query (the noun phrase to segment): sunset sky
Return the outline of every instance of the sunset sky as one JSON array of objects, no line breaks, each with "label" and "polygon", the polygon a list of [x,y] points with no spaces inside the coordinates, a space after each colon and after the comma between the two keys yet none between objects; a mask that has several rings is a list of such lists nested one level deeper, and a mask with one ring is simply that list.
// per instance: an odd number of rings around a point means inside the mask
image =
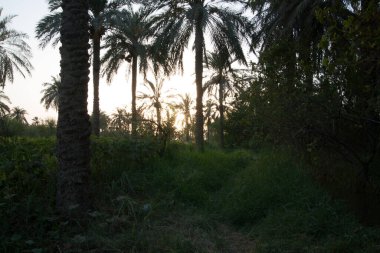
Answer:
[{"label": "sunset sky", "polygon": [[[33,52],[33,58],[31,59],[34,69],[31,76],[24,79],[21,75],[17,75],[13,84],[8,82],[5,87],[4,92],[11,100],[11,107],[19,106],[27,110],[28,114],[27,116],[28,120],[36,116],[42,119],[51,118],[56,118],[57,114],[53,109],[46,111],[40,103],[42,86],[43,82],[51,82],[51,76],[58,76],[60,69],[59,63],[60,59],[59,50],[59,45],[54,49],[50,44],[44,49],[39,48],[39,43],[35,36],[35,28],[38,21],[43,17],[48,14],[48,7],[47,0],[0,0],[0,5],[3,9],[2,18],[6,15],[18,15],[13,20],[10,27],[20,32],[28,33],[29,38],[27,41],[31,47]],[[112,84],[108,84],[104,79],[101,79],[100,88],[100,109],[108,114],[114,112],[117,107],[127,107],[130,111],[131,89],[128,68],[128,64],[124,64],[119,70],[118,75],[113,79]],[[194,70],[193,52],[189,50],[185,53],[184,64],[184,74],[173,76],[165,81],[165,88],[171,89],[180,94],[191,93],[195,99]],[[92,111],[92,80],[90,80],[88,103],[88,108],[90,115]],[[144,90],[142,83],[142,76],[138,75],[138,91]]]},{"label": "sunset sky", "polygon": [[[49,44],[44,50],[38,46],[39,42],[35,37],[35,29],[36,25],[40,19],[48,14],[48,7],[47,0],[0,0],[0,5],[3,9],[2,18],[6,15],[17,15],[13,20],[10,27],[20,32],[28,33],[29,38],[27,41],[31,47],[33,52],[33,57],[31,61],[34,67],[31,77],[24,78],[17,73],[14,83],[7,83],[4,90],[5,94],[11,99],[11,107],[19,106],[27,110],[28,114],[27,117],[29,121],[36,116],[42,119],[57,117],[57,113],[52,109],[48,111],[40,104],[42,84],[51,81],[51,77],[59,74],[60,68],[59,63],[60,59],[59,50],[59,44],[55,49]],[[107,84],[106,79],[101,79],[100,84],[100,109],[109,115],[113,113],[117,107],[123,107],[127,106],[127,110],[130,111],[131,95],[131,82],[127,63],[119,68],[119,73],[114,78],[111,84]],[[195,101],[195,94],[194,55],[190,49],[193,47],[191,42],[188,48],[184,55],[184,71],[183,75],[175,75],[165,80],[164,89],[170,90],[174,93],[181,94],[190,93]],[[90,115],[92,111],[92,101],[93,97],[92,80],[90,80],[88,102],[88,110]],[[144,91],[142,75],[138,75],[137,91]],[[204,72],[205,80],[207,79],[207,71],[205,68]]]}]

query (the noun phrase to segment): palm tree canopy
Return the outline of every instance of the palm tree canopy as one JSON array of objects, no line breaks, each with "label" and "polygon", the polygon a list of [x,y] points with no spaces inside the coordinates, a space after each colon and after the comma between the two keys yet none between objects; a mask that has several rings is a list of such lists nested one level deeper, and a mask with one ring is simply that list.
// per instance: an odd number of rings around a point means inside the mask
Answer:
[{"label": "palm tree canopy", "polygon": [[[175,1],[157,1],[147,0],[142,2],[151,4],[153,8],[162,10],[163,11],[154,18],[155,25],[153,30],[156,30],[154,45],[154,53],[158,54],[157,58],[163,62],[167,61],[168,56],[172,64],[176,65],[179,69],[183,70],[183,57],[184,49],[188,46],[191,36],[194,31],[195,23],[200,16],[201,18],[202,29],[204,33],[209,35],[212,45],[216,48],[223,48],[227,46],[230,48],[230,53],[241,63],[246,64],[245,56],[242,47],[242,41],[246,38],[249,24],[248,19],[242,15],[242,12],[228,7],[218,2],[201,0]],[[203,38],[203,47],[207,47]],[[226,3],[230,1],[222,1]],[[162,52],[166,52],[165,56]],[[207,54],[205,58],[207,62]]]},{"label": "palm tree canopy", "polygon": [[[102,34],[111,27],[115,16],[119,13],[119,9],[126,5],[130,5],[130,1],[126,0],[89,0],[89,7],[90,23],[89,27],[92,36],[95,32],[99,32]],[[62,12],[61,8],[62,0],[48,0],[50,14],[41,19],[38,23],[36,27],[36,38],[40,40],[40,47],[45,48],[50,42],[54,48],[60,40],[60,34],[61,16]]]},{"label": "palm tree canopy", "polygon": [[150,100],[151,104],[149,107],[154,107],[161,108],[161,100],[163,84],[163,79],[160,79],[155,83],[147,79],[145,79],[144,86],[150,91],[148,92],[140,92],[140,94],[138,97],[138,98],[143,100],[145,99]]},{"label": "palm tree canopy", "polygon": [[6,82],[8,81],[12,83],[14,80],[14,75],[16,71],[23,76],[30,75],[33,68],[29,60],[32,56],[31,47],[24,41],[29,37],[24,33],[19,32],[8,27],[12,20],[16,16],[7,16],[3,18],[1,17],[3,9],[0,7],[0,86],[4,87]]},{"label": "palm tree canopy", "polygon": [[151,30],[152,22],[150,17],[151,11],[146,9],[141,9],[137,11],[132,10],[132,8],[128,8],[123,10],[116,20],[117,20],[112,32],[105,37],[105,47],[107,50],[102,59],[102,63],[104,63],[103,76],[107,76],[107,80],[109,83],[117,72],[120,66],[124,61],[131,62],[132,57],[139,57],[140,61],[140,65],[139,68],[142,73],[148,68],[148,56],[149,47],[147,43],[152,34]]},{"label": "palm tree canopy", "polygon": [[11,103],[10,99],[9,98],[9,97],[4,94],[4,91],[0,90],[0,117],[1,117],[5,115],[10,112],[10,109],[8,105],[7,104],[7,103]]},{"label": "palm tree canopy", "polygon": [[59,76],[55,77],[52,76],[52,80],[49,84],[48,82],[42,84],[45,88],[40,92],[44,95],[43,96],[40,101],[40,103],[44,105],[47,111],[51,107],[58,111],[58,94],[59,87],[61,84],[61,80]]},{"label": "palm tree canopy", "polygon": [[20,107],[15,107],[11,110],[11,114],[10,115],[13,119],[22,123],[28,124],[28,122],[26,118],[27,113],[28,114],[26,110]]},{"label": "palm tree canopy", "polygon": [[207,55],[208,60],[206,66],[212,73],[208,81],[204,85],[204,90],[208,90],[210,94],[217,89],[214,89],[223,82],[223,92],[225,96],[226,95],[234,90],[234,85],[233,80],[239,70],[233,69],[231,65],[235,60],[231,60],[231,58],[227,50],[222,51],[208,52]]},{"label": "palm tree canopy", "polygon": [[275,0],[267,1],[259,0],[257,1],[250,1],[250,7],[256,15],[253,22],[255,29],[253,37],[253,46],[257,45],[261,43],[264,47],[276,37],[289,34],[289,33],[298,38],[303,38],[316,39],[321,33],[322,28],[319,22],[317,22],[316,15],[316,11],[322,7],[331,4],[329,1],[317,0],[297,0],[287,1]]},{"label": "palm tree canopy", "polygon": [[131,123],[130,114],[123,108],[117,108],[115,113],[112,114],[110,118],[110,125],[114,128],[120,130],[128,130]]},{"label": "palm tree canopy", "polygon": [[185,95],[179,95],[180,99],[180,102],[175,105],[175,108],[178,109],[183,112],[183,113],[185,117],[188,116],[190,120],[191,116],[191,106],[193,105],[193,101],[190,95],[191,94],[186,93]]}]

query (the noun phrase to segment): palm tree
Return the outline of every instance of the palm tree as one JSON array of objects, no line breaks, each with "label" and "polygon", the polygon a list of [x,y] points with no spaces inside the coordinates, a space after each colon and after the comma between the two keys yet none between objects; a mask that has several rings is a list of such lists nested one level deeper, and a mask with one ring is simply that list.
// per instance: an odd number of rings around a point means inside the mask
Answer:
[{"label": "palm tree", "polygon": [[115,113],[112,114],[110,118],[110,124],[113,129],[120,131],[124,131],[129,132],[129,126],[131,122],[129,113],[123,108],[117,108]]},{"label": "palm tree", "polygon": [[[103,132],[107,130],[110,122],[110,118],[109,117],[104,111],[100,111],[99,124],[100,133],[101,132]],[[94,115],[92,114],[90,118],[91,120],[92,123],[93,121],[93,119]]]},{"label": "palm tree", "polygon": [[38,117],[36,116],[37,117],[33,117],[32,120],[32,125],[36,126],[40,125],[40,121]]},{"label": "palm tree", "polygon": [[20,107],[15,107],[11,110],[10,117],[13,119],[23,124],[28,124],[28,122],[26,118],[27,113],[28,114],[26,110]]},{"label": "palm tree", "polygon": [[186,142],[190,142],[190,138],[191,120],[191,107],[193,103],[193,101],[191,98],[190,94],[186,94],[183,96],[184,95],[179,95],[180,99],[180,102],[174,106],[176,107],[175,108],[179,110],[183,113],[184,118],[183,122],[185,134]]},{"label": "palm tree", "polygon": [[[115,21],[115,17],[120,14],[119,9],[130,2],[127,0],[89,0],[89,10],[90,18],[89,22],[90,39],[92,40],[93,60],[93,84],[94,88],[93,111],[93,115],[92,126],[93,132],[97,137],[99,134],[99,117],[100,113],[99,104],[99,88],[100,66],[100,47],[102,38],[106,31],[110,29]],[[59,41],[59,30],[60,28],[62,11],[60,11],[62,0],[48,0],[49,4],[49,9],[51,13],[39,21],[36,28],[36,37],[41,40],[40,46],[43,48],[47,46],[51,42],[53,46],[57,45]]]},{"label": "palm tree", "polygon": [[205,89],[208,89],[210,93],[214,90],[216,90],[217,95],[219,103],[218,110],[219,108],[219,143],[221,148],[224,148],[224,102],[225,98],[228,94],[234,90],[232,80],[235,73],[231,66],[232,62],[227,48],[222,49],[217,52],[212,52],[208,53],[208,57],[207,68],[213,72],[210,78],[205,84]]},{"label": "palm tree", "polygon": [[10,112],[10,108],[9,107],[6,103],[11,103],[11,102],[8,96],[5,95],[3,90],[0,90],[0,118],[4,116],[8,113]]},{"label": "palm tree", "polygon": [[137,75],[138,67],[141,72],[145,73],[148,66],[147,62],[148,54],[148,46],[147,42],[151,35],[151,25],[150,12],[145,9],[141,9],[137,11],[132,10],[132,8],[128,8],[127,10],[123,10],[116,25],[111,33],[105,37],[105,47],[107,51],[102,59],[102,63],[105,65],[103,75],[106,75],[108,82],[111,82],[113,75],[116,74],[121,64],[125,61],[129,62],[132,72],[132,135],[136,137],[137,121],[136,95]]},{"label": "palm tree", "polygon": [[50,118],[46,119],[43,123],[45,125],[49,127],[49,129],[51,129],[56,128],[57,124],[56,120],[52,118]]},{"label": "palm tree", "polygon": [[48,83],[48,82],[42,84],[46,88],[40,92],[44,95],[43,96],[40,101],[40,103],[44,105],[46,110],[47,110],[52,107],[53,108],[57,111],[58,111],[58,100],[59,88],[61,84],[61,79],[59,76],[55,77],[52,76],[52,82]]},{"label": "palm tree", "polygon": [[216,119],[216,112],[214,108],[219,106],[209,98],[206,102],[204,110],[204,119],[207,129],[207,141],[211,142],[210,141],[211,126],[212,122]]},{"label": "palm tree", "polygon": [[346,6],[345,1],[302,0],[283,1],[279,0],[264,1],[250,1],[249,5],[254,13],[257,13],[254,19],[254,26],[256,29],[253,34],[252,47],[260,46],[262,51],[273,45],[278,45],[280,40],[289,41],[289,54],[285,68],[288,80],[286,84],[293,86],[297,78],[295,74],[297,70],[297,60],[304,69],[304,82],[306,90],[310,95],[313,94],[313,77],[317,64],[314,62],[322,62],[320,53],[317,53],[320,47],[319,43],[325,31],[322,23],[317,20],[317,11],[332,5],[341,5]]},{"label": "palm tree", "polygon": [[14,80],[14,72],[18,72],[20,74],[25,78],[26,74],[30,75],[33,68],[29,60],[32,56],[31,49],[29,45],[24,41],[29,37],[25,34],[9,28],[8,27],[12,20],[16,16],[7,16],[3,18],[1,17],[3,9],[0,7],[0,86],[4,87],[6,82],[8,81],[12,83]]},{"label": "palm tree", "polygon": [[67,216],[71,216],[75,215],[82,216],[85,214],[85,210],[90,207],[89,185],[90,165],[90,139],[91,129],[87,107],[88,86],[89,78],[89,55],[88,51],[89,35],[89,29],[88,0],[62,0],[61,39],[62,45],[60,49],[61,57],[61,85],[59,91],[59,100],[57,134],[57,156],[59,168],[57,182],[57,187],[56,204],[60,213]]},{"label": "palm tree", "polygon": [[205,36],[209,35],[211,41],[215,48],[222,48],[228,46],[235,58],[245,64],[245,57],[241,45],[249,23],[247,19],[239,12],[227,7],[223,4],[229,1],[219,1],[215,3],[211,0],[184,0],[178,1],[164,0],[160,1],[148,0],[143,0],[139,2],[152,5],[154,9],[162,11],[155,19],[156,24],[154,28],[157,37],[154,42],[154,47],[157,54],[166,54],[169,59],[166,63],[175,65],[182,69],[184,64],[182,62],[184,49],[186,48],[193,33],[195,38],[193,48],[195,51],[195,74],[196,92],[197,96],[196,101],[196,143],[199,150],[203,151],[203,106],[202,102],[203,94],[203,69],[204,53],[206,49]]},{"label": "palm tree", "polygon": [[[153,108],[155,109],[158,129],[161,129],[162,118],[161,116],[162,104],[164,103],[162,100],[164,79],[156,76],[156,82],[154,83],[150,81],[147,79],[145,79],[144,86],[150,91],[145,93],[144,92],[140,92],[140,94],[137,98],[144,100],[149,100],[150,102],[149,106],[148,104],[148,108],[154,107]],[[171,96],[167,96],[168,99]],[[166,102],[166,104],[170,104],[168,103]]]}]

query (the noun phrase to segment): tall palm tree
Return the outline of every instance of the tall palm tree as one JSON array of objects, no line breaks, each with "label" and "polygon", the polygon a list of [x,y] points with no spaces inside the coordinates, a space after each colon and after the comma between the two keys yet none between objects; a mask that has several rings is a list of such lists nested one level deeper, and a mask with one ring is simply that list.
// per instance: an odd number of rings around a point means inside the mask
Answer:
[{"label": "tall palm tree", "polygon": [[186,142],[190,142],[190,138],[191,120],[192,122],[191,115],[191,107],[193,103],[193,101],[191,98],[190,94],[186,93],[188,94],[183,95],[179,95],[180,99],[180,101],[179,103],[175,105],[175,108],[182,112],[182,113],[184,117],[183,123],[184,127],[185,137]]},{"label": "tall palm tree", "polygon": [[57,134],[57,156],[59,168],[57,182],[57,187],[56,204],[60,213],[67,216],[72,216],[74,215],[83,216],[90,205],[89,186],[90,164],[90,139],[91,129],[89,117],[87,110],[87,104],[89,73],[89,30],[88,0],[62,0],[62,8],[60,38],[62,45],[60,49],[61,59],[61,85],[59,91],[59,100]]},{"label": "tall palm tree", "polygon": [[207,68],[212,71],[211,78],[204,84],[205,88],[209,90],[210,94],[215,89],[217,94],[219,104],[218,108],[219,112],[219,143],[221,148],[224,148],[224,112],[225,114],[224,106],[224,102],[225,98],[228,94],[234,90],[232,79],[233,79],[234,71],[231,66],[232,62],[227,48],[225,48],[216,52],[212,52],[208,53],[208,61],[206,65]]},{"label": "tall palm tree", "polygon": [[166,63],[175,65],[182,69],[184,64],[182,62],[184,49],[188,46],[190,38],[194,35],[195,64],[196,102],[196,143],[199,150],[203,151],[203,106],[202,102],[203,94],[203,69],[204,53],[206,50],[205,38],[209,35],[210,40],[215,48],[221,48],[227,46],[238,60],[245,64],[245,57],[241,45],[249,23],[242,13],[226,6],[227,1],[218,1],[217,3],[211,0],[188,0],[174,1],[164,0],[160,1],[148,0],[142,0],[139,2],[149,3],[157,10],[162,10],[155,19],[156,24],[154,28],[157,38],[154,43],[158,55],[164,54],[171,60]]},{"label": "tall palm tree", "polygon": [[8,113],[10,112],[10,108],[9,107],[6,103],[11,103],[11,102],[8,96],[6,96],[3,90],[0,90],[0,118],[4,116]]},{"label": "tall palm tree", "polygon": [[28,74],[30,75],[33,68],[29,60],[32,56],[31,47],[24,41],[29,37],[24,33],[19,32],[8,27],[12,20],[16,16],[11,16],[1,17],[3,9],[0,7],[0,86],[4,87],[6,82],[8,81],[12,83],[14,80],[14,73],[17,72],[24,77]]},{"label": "tall palm tree", "polygon": [[[145,79],[144,86],[150,91],[148,92],[140,92],[140,94],[137,98],[144,100],[149,100],[150,104],[149,103],[148,108],[154,107],[153,108],[155,109],[158,129],[161,129],[162,118],[161,115],[162,106],[164,102],[162,101],[163,99],[162,94],[163,96],[163,89],[164,79],[156,76],[156,80],[155,83],[147,79]],[[171,96],[167,96],[168,99]],[[166,102],[166,104],[170,104],[168,103]]]},{"label": "tall palm tree", "polygon": [[10,117],[13,119],[23,124],[28,124],[28,122],[26,118],[27,113],[28,114],[26,110],[20,107],[15,107],[11,110]]},{"label": "tall palm tree", "polygon": [[58,111],[58,102],[59,88],[61,84],[61,79],[59,76],[55,77],[52,76],[52,80],[49,84],[48,82],[42,84],[46,88],[41,91],[43,95],[40,101],[40,103],[44,105],[46,110],[50,108],[52,108]]},{"label": "tall palm tree", "polygon": [[112,78],[117,72],[121,64],[125,62],[129,62],[132,72],[132,135],[136,137],[137,121],[136,95],[137,75],[138,67],[141,72],[145,73],[148,66],[147,60],[149,53],[148,45],[147,43],[152,34],[151,25],[152,25],[150,16],[151,12],[145,9],[141,9],[135,12],[131,7],[122,11],[122,15],[120,15],[117,24],[109,35],[105,36],[105,47],[107,50],[101,61],[105,66],[103,72],[109,82],[113,79]]},{"label": "tall palm tree", "polygon": [[[93,113],[92,126],[93,132],[97,137],[99,134],[99,117],[100,113],[99,102],[99,88],[100,66],[100,47],[102,38],[105,34],[115,22],[115,17],[120,14],[119,9],[131,2],[127,0],[89,0],[89,12],[90,18],[89,22],[90,39],[92,40],[93,64],[92,63],[93,71],[93,84],[94,88],[93,109]],[[59,30],[60,28],[62,11],[60,11],[62,0],[48,0],[49,5],[49,9],[51,13],[39,21],[36,28],[36,37],[41,40],[40,46],[44,48],[51,42],[53,46],[57,45],[59,41]]]}]

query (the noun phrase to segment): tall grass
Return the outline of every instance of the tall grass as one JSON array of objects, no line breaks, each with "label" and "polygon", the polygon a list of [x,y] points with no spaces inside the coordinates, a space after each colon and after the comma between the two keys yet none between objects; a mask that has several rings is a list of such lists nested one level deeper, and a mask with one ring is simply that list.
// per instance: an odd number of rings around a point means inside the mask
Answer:
[{"label": "tall grass", "polygon": [[56,163],[54,156],[54,139],[19,138],[7,139],[0,139],[0,252],[236,252],[380,252],[380,234],[379,229],[365,227],[359,224],[354,216],[350,214],[344,204],[333,199],[315,183],[303,164],[295,159],[292,153],[281,150],[263,150],[257,153],[240,150],[225,152],[210,149],[203,153],[195,152],[191,146],[179,143],[171,143],[163,157],[157,156],[157,146],[154,140],[138,140],[107,138],[94,139],[92,146],[92,190],[94,198],[94,209],[88,212],[88,226],[63,220],[54,211],[54,202]]}]

